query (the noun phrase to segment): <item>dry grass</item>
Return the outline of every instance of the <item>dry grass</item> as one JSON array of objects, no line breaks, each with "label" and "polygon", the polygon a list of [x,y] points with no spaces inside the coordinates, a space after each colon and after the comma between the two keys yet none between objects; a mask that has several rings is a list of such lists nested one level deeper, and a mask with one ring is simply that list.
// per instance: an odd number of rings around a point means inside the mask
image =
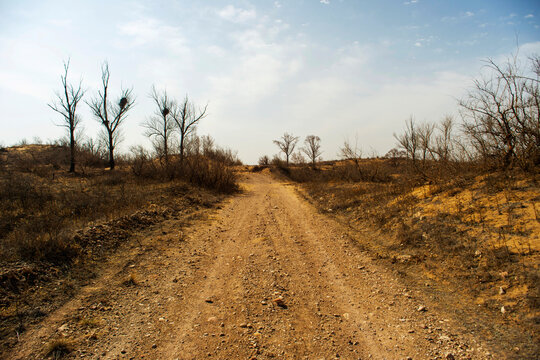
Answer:
[{"label": "dry grass", "polygon": [[60,339],[52,342],[47,345],[45,351],[45,356],[49,358],[56,359],[60,359],[65,356],[69,354],[72,350],[72,343],[69,341],[64,339]]},{"label": "dry grass", "polygon": [[[0,150],[0,265],[0,345],[8,349],[27,325],[34,322],[70,298],[84,282],[91,278],[95,268],[135,232],[172,217],[187,216],[198,209],[210,207],[222,198],[222,193],[234,192],[237,188],[235,171],[216,159],[188,157],[182,175],[170,177],[155,159],[146,158],[142,164],[145,173],[135,174],[136,161],[120,160],[115,171],[90,166],[95,159],[90,157],[83,171],[76,174],[67,173],[69,158],[66,147],[51,145],[26,145]],[[69,347],[52,346],[48,356],[63,356]],[[138,285],[136,274],[131,273],[126,281],[126,285]]]},{"label": "dry grass", "polygon": [[180,188],[186,192],[190,192],[184,181],[225,194],[238,190],[235,172],[223,163],[202,157],[187,157],[185,165],[179,168],[166,169],[179,173],[171,181],[160,167],[150,158],[134,159],[131,164],[121,165],[114,171],[87,168],[84,175],[78,174],[68,174],[63,170],[68,159],[66,148],[50,145],[29,145],[21,147],[8,148],[1,154],[3,167],[0,171],[0,254],[0,262],[13,261],[44,261],[56,264],[70,263],[81,251],[81,246],[71,239],[73,230],[82,227],[90,221],[106,221],[134,211],[147,203],[158,202],[165,197],[172,195]]},{"label": "dry grass", "polygon": [[[427,280],[437,283],[450,294],[455,291],[465,303],[480,305],[494,316],[501,316],[501,306],[505,307],[505,317],[525,326],[526,332],[537,333],[540,320],[540,288],[538,264],[540,264],[540,224],[538,217],[540,194],[539,177],[530,173],[481,173],[468,165],[460,171],[446,173],[434,167],[432,174],[438,172],[429,183],[416,176],[404,160],[397,164],[391,160],[363,160],[357,169],[349,162],[322,165],[319,170],[292,167],[282,173],[302,184],[302,192],[324,212],[334,215],[350,226],[352,230],[363,234],[360,245],[378,258],[386,259],[395,266],[403,267],[402,272],[422,284]],[[370,163],[375,167],[369,171]]]}]

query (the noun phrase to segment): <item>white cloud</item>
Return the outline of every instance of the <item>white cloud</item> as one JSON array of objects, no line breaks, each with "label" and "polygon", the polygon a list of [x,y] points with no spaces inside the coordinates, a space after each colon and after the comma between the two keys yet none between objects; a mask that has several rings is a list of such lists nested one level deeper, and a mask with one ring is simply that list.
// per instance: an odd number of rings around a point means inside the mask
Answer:
[{"label": "white cloud", "polygon": [[211,76],[209,80],[212,88],[212,99],[224,99],[227,104],[231,102],[230,96],[234,97],[233,101],[244,105],[256,102],[267,96],[271,96],[277,89],[278,84],[298,72],[301,66],[297,53],[300,46],[296,43],[291,43],[278,38],[279,34],[286,29],[285,24],[279,24],[267,27],[261,25],[244,31],[230,34],[235,46],[231,51],[235,53],[237,60],[236,65],[222,74]]},{"label": "white cloud", "polygon": [[523,17],[526,19],[534,18],[534,15],[532,14],[527,14],[527,15]]},{"label": "white cloud", "polygon": [[351,44],[343,47],[337,50],[337,60],[333,66],[334,69],[342,69],[350,74],[352,72],[368,62],[369,58],[369,54],[373,53],[373,50],[366,46],[361,46],[358,41],[355,41]]},{"label": "white cloud", "polygon": [[413,46],[418,47],[428,46],[437,39],[433,36],[429,36],[424,38],[417,38]]},{"label": "white cloud", "polygon": [[282,5],[279,1],[275,1],[274,4],[275,7],[277,8],[281,8],[282,6]]},{"label": "white cloud", "polygon": [[464,14],[464,17],[470,17],[474,16],[474,13],[470,11],[466,11]]},{"label": "white cloud", "polygon": [[530,56],[534,54],[540,54],[540,41],[536,41],[538,42],[534,42],[526,43],[520,46],[520,54],[524,55],[526,57]]},{"label": "white cloud", "polygon": [[327,5],[330,4],[330,0],[320,0],[320,3]]},{"label": "white cloud", "polygon": [[246,9],[238,8],[232,5],[228,5],[222,9],[217,12],[218,16],[223,19],[229,21],[236,23],[242,23],[251,20],[255,19],[257,16],[255,9]]},{"label": "white cloud", "polygon": [[[129,45],[134,47],[141,46],[156,46],[164,48],[177,54],[185,54],[189,52],[186,40],[182,33],[181,28],[164,24],[156,19],[148,17],[146,17],[124,23],[117,26],[121,35],[125,35],[131,39]],[[118,45],[125,45],[124,41],[120,41]]]}]

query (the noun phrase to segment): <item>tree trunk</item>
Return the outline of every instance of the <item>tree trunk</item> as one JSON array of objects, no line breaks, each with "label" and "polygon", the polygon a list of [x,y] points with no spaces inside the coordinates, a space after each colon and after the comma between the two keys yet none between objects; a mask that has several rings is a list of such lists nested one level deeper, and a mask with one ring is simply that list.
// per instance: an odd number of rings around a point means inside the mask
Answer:
[{"label": "tree trunk", "polygon": [[165,160],[166,168],[168,168],[169,162],[168,149],[167,138],[165,135],[164,146],[164,156]]},{"label": "tree trunk", "polygon": [[69,172],[72,173],[76,172],[75,171],[75,148],[74,129],[72,128],[70,128],[70,168]]},{"label": "tree trunk", "polygon": [[114,154],[114,149],[113,142],[112,133],[109,132],[109,166],[112,171],[115,167]]},{"label": "tree trunk", "polygon": [[164,126],[163,128],[164,132],[163,135],[164,145],[164,149],[163,147],[165,161],[166,169],[168,169],[169,162],[168,151],[168,137],[167,120],[166,115],[163,115],[163,122]]},{"label": "tree trunk", "polygon": [[184,136],[181,135],[180,140],[180,153],[179,155],[180,165],[183,165],[184,155]]}]

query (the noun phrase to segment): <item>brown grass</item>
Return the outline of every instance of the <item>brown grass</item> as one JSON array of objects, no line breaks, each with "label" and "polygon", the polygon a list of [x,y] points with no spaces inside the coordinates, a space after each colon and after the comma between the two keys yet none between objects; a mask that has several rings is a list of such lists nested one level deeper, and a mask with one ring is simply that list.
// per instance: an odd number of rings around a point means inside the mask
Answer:
[{"label": "brown grass", "polygon": [[[26,325],[34,322],[72,296],[80,285],[92,277],[93,269],[135,232],[172,217],[187,216],[198,209],[210,207],[222,198],[221,194],[237,191],[235,170],[216,159],[187,157],[184,169],[173,177],[154,158],[143,159],[141,173],[137,174],[134,168],[139,165],[134,159],[119,159],[117,168],[113,171],[91,166],[92,162],[101,163],[91,156],[83,170],[75,174],[67,173],[69,157],[66,148],[54,145],[27,145],[0,150],[0,254],[0,345],[9,348]],[[50,356],[61,356],[70,348],[51,345]],[[126,281],[126,285],[138,285],[136,274],[131,273]]]},{"label": "brown grass", "polygon": [[62,169],[67,161],[66,149],[51,145],[28,145],[7,149],[2,153],[4,168],[0,175],[0,261],[44,261],[56,264],[70,263],[79,254],[81,245],[72,241],[71,237],[74,230],[91,221],[103,221],[131,212],[150,202],[154,202],[176,191],[179,187],[188,192],[190,188],[183,186],[186,182],[222,193],[230,193],[238,190],[235,172],[222,162],[202,157],[188,157],[182,167],[175,166],[165,169],[157,165],[155,160],[139,156],[129,164],[121,165],[114,171],[87,168],[84,175],[68,174]]},{"label": "brown grass", "polygon": [[71,342],[67,340],[63,339],[59,339],[49,343],[46,347],[45,352],[45,356],[54,359],[60,359],[69,354],[73,350]]},{"label": "brown grass", "polygon": [[[523,324],[532,333],[538,330],[540,319],[540,287],[538,267],[540,260],[540,224],[537,219],[540,199],[539,179],[537,175],[522,172],[504,173],[483,173],[467,163],[460,171],[446,172],[434,167],[428,182],[415,174],[405,160],[395,163],[390,160],[372,159],[360,161],[360,168],[349,162],[321,165],[317,171],[306,167],[292,167],[280,173],[302,184],[302,192],[324,212],[333,215],[351,227],[352,231],[362,233],[360,246],[378,257],[405,268],[403,273],[420,281],[433,280],[449,293],[454,290],[466,303],[481,304],[495,316],[500,316],[500,308],[511,309],[505,316]],[[508,290],[502,295],[498,294],[500,286]]]}]

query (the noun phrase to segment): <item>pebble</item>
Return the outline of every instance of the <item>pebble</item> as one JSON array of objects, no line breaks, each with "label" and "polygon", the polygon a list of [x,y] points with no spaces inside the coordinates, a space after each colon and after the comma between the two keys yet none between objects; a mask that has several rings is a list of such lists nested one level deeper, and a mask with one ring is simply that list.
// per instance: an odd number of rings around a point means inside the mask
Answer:
[{"label": "pebble", "polygon": [[283,298],[281,296],[277,298],[272,301],[278,306],[285,309],[287,308],[287,306],[283,300]]}]

